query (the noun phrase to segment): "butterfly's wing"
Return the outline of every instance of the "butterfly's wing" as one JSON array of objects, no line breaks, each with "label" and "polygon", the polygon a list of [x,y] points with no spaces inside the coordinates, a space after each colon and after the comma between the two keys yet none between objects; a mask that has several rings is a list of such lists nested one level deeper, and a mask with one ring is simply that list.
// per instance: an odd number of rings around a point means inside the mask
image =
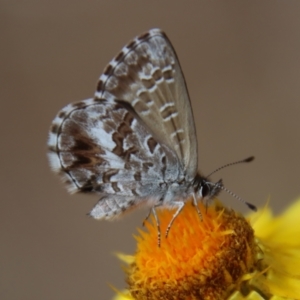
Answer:
[{"label": "butterfly's wing", "polygon": [[95,98],[68,105],[59,112],[52,125],[48,143],[50,161],[53,169],[61,175],[68,185],[71,192],[97,192],[101,194],[101,199],[91,213],[96,218],[108,218],[142,202],[143,200],[151,198],[154,203],[163,198],[170,183],[180,181],[185,177],[188,181],[194,178],[197,167],[197,146],[193,116],[183,76],[175,53],[166,36],[157,28],[131,41],[110,64],[100,78]]},{"label": "butterfly's wing", "polygon": [[171,182],[183,176],[181,167],[175,154],[165,146],[158,143],[144,124],[140,122],[133,112],[127,109],[124,105],[102,99],[100,100],[91,99],[68,105],[62,109],[54,120],[51,129],[48,143],[50,163],[54,171],[60,174],[69,187],[70,192],[98,192],[102,197],[90,214],[96,218],[109,218],[143,202],[151,200],[155,203],[164,197],[167,187],[165,182]]},{"label": "butterfly's wing", "polygon": [[183,74],[176,54],[170,42],[164,33],[158,29],[153,29],[148,32],[136,38],[127,45],[122,50],[109,64],[100,78],[95,96],[96,99],[104,98],[113,102],[118,100],[130,105],[140,119],[148,128],[157,141],[164,144],[175,152],[185,173],[186,179],[191,180],[195,177],[197,169],[197,142],[193,115],[189,98]]}]

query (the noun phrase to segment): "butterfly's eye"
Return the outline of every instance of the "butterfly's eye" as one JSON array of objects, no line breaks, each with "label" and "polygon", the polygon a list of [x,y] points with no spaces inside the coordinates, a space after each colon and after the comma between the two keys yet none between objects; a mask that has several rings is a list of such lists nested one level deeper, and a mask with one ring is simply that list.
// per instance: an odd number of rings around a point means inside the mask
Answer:
[{"label": "butterfly's eye", "polygon": [[208,197],[211,191],[210,187],[205,181],[204,183],[203,181],[202,186],[200,190],[203,198],[207,197],[207,195]]}]

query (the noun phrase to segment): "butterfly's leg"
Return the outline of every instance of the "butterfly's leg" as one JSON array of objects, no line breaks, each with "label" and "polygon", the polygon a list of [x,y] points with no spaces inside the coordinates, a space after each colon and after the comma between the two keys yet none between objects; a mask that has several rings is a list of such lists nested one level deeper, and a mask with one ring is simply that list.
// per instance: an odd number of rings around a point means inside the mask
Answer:
[{"label": "butterfly's leg", "polygon": [[151,211],[154,217],[156,222],[158,235],[157,239],[158,247],[160,247],[161,243],[161,237],[160,222],[156,212],[156,207],[161,206],[161,203],[154,205],[151,209]]},{"label": "butterfly's leg", "polygon": [[142,224],[144,227],[147,220],[148,220],[152,212],[153,215],[157,213],[153,211],[153,209],[162,205],[162,202],[160,202],[156,204],[152,207],[150,209],[147,215]]},{"label": "butterfly's leg", "polygon": [[158,247],[160,247],[161,241],[161,234],[159,218],[158,218],[155,208],[156,208],[162,205],[162,204],[161,200],[160,202],[156,204],[152,207],[151,208],[149,211],[149,212],[143,222],[143,226],[145,226],[145,222],[147,221],[151,214],[152,213],[154,217],[156,223],[158,235]]},{"label": "butterfly's leg", "polygon": [[176,202],[174,203],[178,208],[172,218],[166,230],[165,237],[167,238],[172,225],[174,221],[179,214],[183,208],[185,204],[185,202],[181,201],[180,202]]},{"label": "butterfly's leg", "polygon": [[144,227],[147,220],[148,220],[151,214],[153,208],[152,206],[149,210],[149,211],[142,224]]},{"label": "butterfly's leg", "polygon": [[194,205],[201,220],[202,222],[203,218],[202,214],[198,206],[197,200],[194,193],[193,194],[193,205]]}]

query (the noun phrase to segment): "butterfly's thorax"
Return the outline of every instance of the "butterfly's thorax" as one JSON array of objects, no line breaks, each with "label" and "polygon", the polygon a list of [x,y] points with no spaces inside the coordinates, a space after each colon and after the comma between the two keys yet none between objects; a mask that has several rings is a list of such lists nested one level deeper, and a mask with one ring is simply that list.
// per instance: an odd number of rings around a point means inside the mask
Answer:
[{"label": "butterfly's thorax", "polygon": [[193,192],[193,187],[190,181],[186,181],[185,179],[181,180],[165,183],[164,188],[164,192],[160,200],[161,201],[166,205],[171,206],[173,205],[171,204],[177,201],[184,201],[188,198],[190,197]]}]

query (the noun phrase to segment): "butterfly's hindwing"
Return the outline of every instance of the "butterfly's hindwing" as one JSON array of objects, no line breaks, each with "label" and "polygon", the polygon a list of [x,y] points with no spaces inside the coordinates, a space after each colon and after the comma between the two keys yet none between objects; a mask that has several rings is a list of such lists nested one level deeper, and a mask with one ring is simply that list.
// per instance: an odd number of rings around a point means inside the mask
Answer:
[{"label": "butterfly's hindwing", "polygon": [[133,113],[119,103],[112,103],[105,100],[93,101],[82,101],[80,106],[74,108],[58,127],[56,146],[54,155],[59,156],[60,170],[73,191],[92,192],[98,192],[114,199],[128,198],[126,202],[137,202],[147,198],[159,199],[164,195],[166,188],[162,183],[171,182],[181,178],[183,173],[175,153],[165,146],[157,142],[145,126],[136,119]]}]

